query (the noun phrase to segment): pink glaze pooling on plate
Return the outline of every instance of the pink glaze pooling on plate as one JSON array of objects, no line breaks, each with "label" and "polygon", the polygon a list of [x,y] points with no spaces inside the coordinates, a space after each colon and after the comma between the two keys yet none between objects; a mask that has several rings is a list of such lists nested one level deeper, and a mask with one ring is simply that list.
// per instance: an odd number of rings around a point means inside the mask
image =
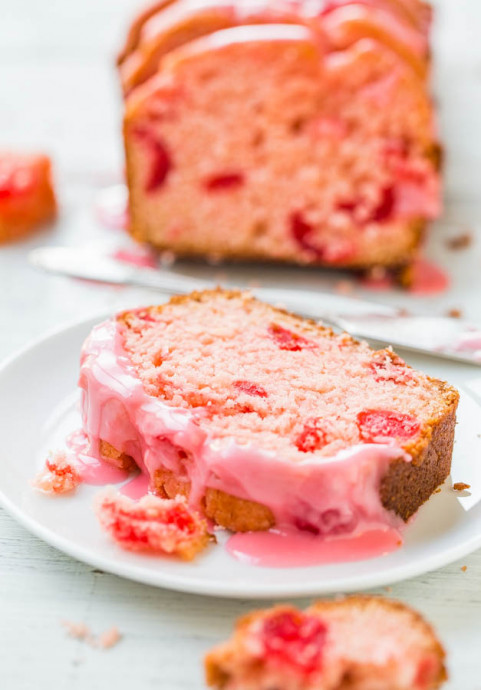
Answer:
[{"label": "pink glaze pooling on plate", "polygon": [[389,554],[401,546],[403,540],[398,530],[380,525],[377,529],[369,529],[354,535],[324,539],[298,530],[286,529],[274,529],[264,532],[237,533],[230,537],[226,546],[228,553],[241,562],[263,567],[284,568],[294,568],[341,562],[352,562],[374,558]]},{"label": "pink glaze pooling on plate", "polygon": [[69,435],[67,439],[67,446],[75,458],[75,464],[78,472],[83,482],[90,485],[101,486],[120,483],[126,480],[128,473],[111,465],[100,458],[100,456],[94,457],[89,450],[89,442],[86,435],[82,430],[78,430]]},{"label": "pink glaze pooling on plate", "polygon": [[[289,529],[299,528],[310,534],[316,533],[321,543],[323,533],[347,535],[370,527],[401,529],[401,520],[382,506],[377,488],[391,460],[398,458],[411,459],[395,442],[358,444],[340,451],[332,457],[308,457],[304,460],[289,461],[278,453],[249,444],[240,445],[232,438],[214,438],[199,422],[205,415],[205,410],[177,407],[147,393],[124,347],[119,324],[115,319],[96,326],[83,347],[80,378],[83,425],[90,442],[89,454],[98,457],[100,439],[108,442],[118,450],[131,456],[147,476],[152,477],[161,466],[178,474],[186,473],[191,486],[189,503],[198,509],[207,488],[217,489],[246,500],[261,502],[272,510],[278,526]],[[385,539],[379,539],[377,556],[386,551]],[[327,558],[325,550],[320,547],[322,560]],[[195,458],[195,462],[186,462],[185,457]]]},{"label": "pink glaze pooling on plate", "polygon": [[134,500],[138,500],[149,493],[149,478],[143,473],[139,473],[122,486],[119,491],[122,494]]}]

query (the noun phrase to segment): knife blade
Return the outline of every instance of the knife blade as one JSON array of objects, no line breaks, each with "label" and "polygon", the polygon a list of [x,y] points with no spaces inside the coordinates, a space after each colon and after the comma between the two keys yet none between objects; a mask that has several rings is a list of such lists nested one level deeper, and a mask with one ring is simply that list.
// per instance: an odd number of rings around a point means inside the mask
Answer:
[{"label": "knife blade", "polygon": [[[435,357],[481,366],[481,328],[460,319],[444,317],[404,314],[400,309],[359,299],[319,291],[296,288],[258,287],[248,289],[261,300],[283,306],[304,316],[325,322],[332,326],[377,345],[390,345]],[[48,246],[35,249],[29,255],[29,261],[33,266],[52,273],[100,282],[135,286],[158,290],[168,294],[185,294],[195,290],[203,290],[215,287],[215,282],[190,276],[174,270],[137,267],[105,255],[98,251],[86,248]]]}]

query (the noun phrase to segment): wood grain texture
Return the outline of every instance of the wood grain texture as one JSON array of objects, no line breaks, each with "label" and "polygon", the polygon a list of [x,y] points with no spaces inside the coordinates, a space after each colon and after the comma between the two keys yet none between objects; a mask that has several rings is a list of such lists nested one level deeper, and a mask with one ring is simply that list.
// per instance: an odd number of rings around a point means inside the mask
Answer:
[{"label": "wood grain texture", "polygon": [[[2,5],[0,29],[0,147],[44,148],[54,155],[62,207],[61,222],[18,245],[0,248],[0,358],[7,356],[50,328],[101,309],[112,310],[155,300],[153,293],[98,286],[35,273],[26,263],[27,250],[41,244],[82,244],[95,241],[109,246],[126,240],[116,231],[104,231],[96,221],[92,203],[98,189],[119,179],[122,163],[120,143],[120,102],[112,63],[131,9],[139,4],[136,0],[53,0],[45,4],[34,0],[19,0]],[[230,634],[235,617],[267,602],[231,601],[184,595],[144,586],[104,574],[75,561],[36,539],[0,510],[0,690],[94,690],[98,688],[192,690],[203,687],[201,657],[208,648]],[[441,125],[447,148],[447,211],[428,243],[428,255],[451,271],[452,288],[444,297],[415,299],[405,295],[390,295],[385,300],[434,314],[458,307],[468,316],[481,322],[481,203],[478,190],[481,171],[481,47],[479,40],[481,4],[476,0],[440,0],[436,32],[436,93],[440,103]],[[388,594],[418,608],[436,626],[448,649],[449,690],[481,690],[479,649],[481,645],[481,551],[444,569],[394,586]],[[97,634],[116,624],[125,637],[114,649],[102,652],[66,636],[61,619],[87,623]],[[467,228],[478,236],[473,247],[449,253],[444,242]],[[306,286],[327,286],[329,280],[312,271],[304,277]],[[299,273],[282,268],[285,283],[299,283]],[[242,268],[231,271],[240,277]]]}]

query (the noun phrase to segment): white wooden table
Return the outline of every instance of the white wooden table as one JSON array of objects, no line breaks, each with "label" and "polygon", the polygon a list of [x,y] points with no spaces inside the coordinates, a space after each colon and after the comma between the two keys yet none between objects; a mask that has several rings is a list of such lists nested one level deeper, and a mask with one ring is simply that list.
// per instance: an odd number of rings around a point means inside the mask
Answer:
[{"label": "white wooden table", "polygon": [[[120,106],[111,59],[135,0],[49,0],[48,4],[33,0],[0,1],[0,147],[41,148],[53,153],[63,214],[58,226],[22,244],[0,249],[0,357],[4,357],[53,326],[104,307],[113,310],[121,305],[154,299],[151,294],[90,285],[37,274],[25,263],[29,248],[47,243],[123,242],[122,235],[102,230],[95,220],[92,203],[99,188],[117,180],[122,166],[119,131]],[[186,690],[203,687],[201,658],[206,649],[230,632],[234,618],[258,604],[184,595],[140,585],[99,572],[67,557],[28,534],[0,510],[0,690],[19,690],[120,688]],[[481,241],[465,252],[447,253],[443,241],[466,226],[481,237],[481,202],[478,196],[481,176],[481,7],[478,0],[438,0],[436,92],[440,102],[442,128],[448,145],[447,212],[430,241],[429,253],[452,270],[453,286],[447,296],[421,300],[417,307],[441,314],[448,307],[462,307],[468,316],[481,320]],[[450,690],[481,690],[481,551],[442,570],[394,586],[389,594],[419,608],[436,626],[449,651]],[[85,623],[98,633],[116,624],[124,635],[122,642],[105,653],[66,636],[61,619]],[[409,299],[395,294],[390,300],[406,303]],[[25,409],[25,431],[28,435],[28,413]]]}]

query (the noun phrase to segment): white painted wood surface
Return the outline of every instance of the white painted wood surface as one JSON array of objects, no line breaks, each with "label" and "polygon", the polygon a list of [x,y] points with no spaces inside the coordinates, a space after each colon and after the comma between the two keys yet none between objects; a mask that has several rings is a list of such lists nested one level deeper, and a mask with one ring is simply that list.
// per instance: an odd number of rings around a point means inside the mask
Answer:
[{"label": "white painted wood surface", "polygon": [[[0,357],[7,356],[49,328],[96,310],[153,299],[151,294],[90,285],[37,274],[25,264],[28,249],[43,243],[123,242],[121,234],[103,232],[94,218],[93,203],[97,189],[118,179],[122,164],[119,131],[119,103],[112,56],[135,0],[50,0],[46,3],[35,0],[0,1],[0,147],[41,148],[53,153],[63,214],[59,225],[19,245],[0,249]],[[203,687],[201,657],[212,644],[228,635],[235,617],[260,603],[218,600],[158,590],[100,573],[67,557],[28,534],[0,510],[0,690],[18,690],[119,688],[189,690]],[[481,121],[481,5],[478,0],[438,0],[436,91],[440,104],[442,132],[448,147],[447,212],[429,242],[429,253],[451,269],[454,285],[446,296],[417,301],[420,308],[439,313],[450,307],[462,307],[470,317],[481,320],[481,258],[479,240],[468,252],[446,253],[443,240],[466,226],[480,235]],[[393,587],[389,594],[417,607],[434,623],[447,646],[452,690],[481,690],[481,551],[459,563]],[[116,624],[124,635],[121,644],[104,653],[66,636],[61,619],[85,623],[98,633]],[[413,305],[412,299],[395,294],[390,300]],[[323,282],[312,275],[306,280],[312,284]],[[286,272],[286,280],[295,280],[297,274]],[[28,413],[25,409],[25,431],[28,435]]]}]

